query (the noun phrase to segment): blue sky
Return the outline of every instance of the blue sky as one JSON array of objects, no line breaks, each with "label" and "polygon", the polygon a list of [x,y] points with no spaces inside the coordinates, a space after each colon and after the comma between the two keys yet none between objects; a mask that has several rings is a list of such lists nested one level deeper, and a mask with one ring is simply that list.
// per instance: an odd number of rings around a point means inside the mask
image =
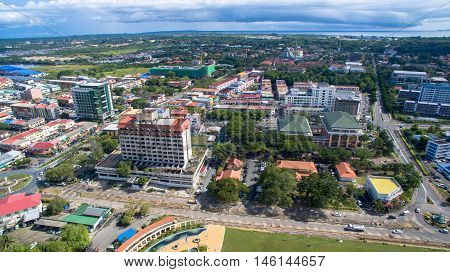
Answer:
[{"label": "blue sky", "polygon": [[[430,0],[426,1],[408,0],[364,0],[360,1],[338,0],[205,0],[70,0],[35,1],[21,0],[0,0],[7,3],[10,7],[0,4],[0,38],[54,36],[52,29],[64,35],[127,33],[186,30],[225,31],[241,30],[288,31],[309,31],[313,30],[332,31],[388,31],[400,28],[414,21],[435,8],[445,4],[445,0]],[[410,25],[406,30],[450,30],[450,3],[430,15]]]}]

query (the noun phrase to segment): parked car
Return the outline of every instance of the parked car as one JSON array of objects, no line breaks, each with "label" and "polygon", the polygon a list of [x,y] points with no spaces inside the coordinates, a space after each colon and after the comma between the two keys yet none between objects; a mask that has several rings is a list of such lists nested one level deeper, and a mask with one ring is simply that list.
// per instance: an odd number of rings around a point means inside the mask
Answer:
[{"label": "parked car", "polygon": [[337,212],[331,214],[336,217],[341,217],[342,216],[341,213]]},{"label": "parked car", "polygon": [[450,233],[449,232],[448,229],[441,228],[440,230],[439,228],[439,232],[446,234]]},{"label": "parked car", "polygon": [[398,218],[394,215],[390,215],[389,214],[388,219],[396,219]]},{"label": "parked car", "polygon": [[405,216],[409,214],[411,212],[407,210],[404,211],[403,210],[400,214],[401,216]]},{"label": "parked car", "polygon": [[416,208],[415,211],[416,213],[420,213],[421,209],[420,211],[420,208]]},{"label": "parked car", "polygon": [[402,234],[403,233],[402,230],[398,229],[396,229],[392,230],[392,233],[395,234]]}]

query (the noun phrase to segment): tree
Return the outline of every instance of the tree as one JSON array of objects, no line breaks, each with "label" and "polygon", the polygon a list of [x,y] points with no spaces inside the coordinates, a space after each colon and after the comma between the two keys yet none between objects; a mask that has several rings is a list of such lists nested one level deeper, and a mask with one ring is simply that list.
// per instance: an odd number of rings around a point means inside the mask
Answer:
[{"label": "tree", "polygon": [[15,162],[15,165],[19,168],[24,168],[29,166],[31,162],[31,159],[29,158],[23,158]]},{"label": "tree", "polygon": [[386,210],[385,205],[380,200],[376,200],[374,203],[374,207],[377,212],[380,213],[384,213]]},{"label": "tree", "polygon": [[63,163],[46,171],[45,174],[46,179],[50,182],[56,183],[59,182],[65,182],[70,180],[74,178],[75,176],[73,165],[70,163]]},{"label": "tree", "polygon": [[128,208],[122,215],[119,222],[122,226],[129,226],[134,219],[134,217],[136,213],[136,206],[132,205],[134,206],[129,206]]},{"label": "tree", "polygon": [[222,163],[229,157],[233,157],[236,156],[237,150],[235,145],[231,143],[218,143],[213,146],[213,148],[212,153],[215,158]]},{"label": "tree", "polygon": [[313,173],[308,177],[302,178],[302,181],[298,183],[297,190],[298,188],[299,197],[302,202],[308,206],[322,208],[329,204],[333,206],[338,206],[342,198],[342,192],[337,181],[334,177],[327,173],[320,173],[322,174]]},{"label": "tree", "polygon": [[67,224],[62,228],[61,233],[61,241],[65,242],[67,246],[67,251],[73,251],[78,252],[82,251],[89,246],[90,242],[89,233],[87,227],[83,225],[75,224]]},{"label": "tree", "polygon": [[147,215],[149,211],[150,206],[148,204],[144,204],[140,207],[139,214],[142,218],[143,217]]},{"label": "tree", "polygon": [[120,177],[129,177],[131,173],[131,162],[127,161],[120,161],[118,164],[117,168],[117,172]]},{"label": "tree", "polygon": [[137,184],[138,184],[142,187],[146,185],[148,183],[149,179],[146,177],[139,177],[138,181],[137,179]]},{"label": "tree", "polygon": [[45,211],[45,215],[47,216],[51,216],[60,214],[64,209],[64,208],[68,203],[68,201],[62,198],[58,197],[57,197],[53,199],[52,199],[48,205],[46,210]]},{"label": "tree", "polygon": [[143,98],[139,98],[134,100],[133,100],[131,104],[131,106],[135,109],[144,109],[147,104],[147,100]]},{"label": "tree", "polygon": [[231,178],[226,178],[228,179],[217,180],[210,182],[207,187],[210,194],[217,198],[220,201],[229,204],[233,203],[237,203],[240,199],[245,196],[248,191],[248,189],[240,180]]},{"label": "tree", "polygon": [[64,241],[58,240],[51,240],[44,243],[41,243],[37,245],[38,251],[45,252],[67,252],[68,250],[67,245]]},{"label": "tree", "polygon": [[297,182],[294,172],[288,169],[284,169],[273,166],[268,166],[261,175],[259,183],[262,187],[262,191],[261,195],[259,199],[260,203],[264,204],[268,206],[276,205],[286,207],[293,205],[293,200],[295,189]]}]

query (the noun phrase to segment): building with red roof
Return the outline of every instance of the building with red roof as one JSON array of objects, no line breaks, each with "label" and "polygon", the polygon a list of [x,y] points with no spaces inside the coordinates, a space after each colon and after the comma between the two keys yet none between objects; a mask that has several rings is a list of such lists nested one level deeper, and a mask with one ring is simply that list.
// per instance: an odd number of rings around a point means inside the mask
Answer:
[{"label": "building with red roof", "polygon": [[352,182],[356,181],[357,176],[351,167],[351,166],[349,163],[345,162],[340,162],[340,163],[336,165],[336,168],[338,176],[340,181]]},{"label": "building with red roof", "polygon": [[302,178],[302,177],[306,177],[314,173],[318,173],[317,169],[314,163],[314,162],[301,161],[283,160],[278,160],[277,163],[277,167],[280,168],[289,169],[295,172],[297,180],[303,179]]},{"label": "building with red roof", "polygon": [[42,212],[42,207],[41,194],[39,193],[28,195],[24,193],[17,194],[12,194],[0,199],[0,232],[3,232],[3,230],[14,227],[18,224],[27,222],[39,219]]},{"label": "building with red roof", "polygon": [[53,143],[49,142],[39,142],[32,144],[28,149],[28,150],[30,153],[43,155],[47,154],[52,153],[56,146]]}]

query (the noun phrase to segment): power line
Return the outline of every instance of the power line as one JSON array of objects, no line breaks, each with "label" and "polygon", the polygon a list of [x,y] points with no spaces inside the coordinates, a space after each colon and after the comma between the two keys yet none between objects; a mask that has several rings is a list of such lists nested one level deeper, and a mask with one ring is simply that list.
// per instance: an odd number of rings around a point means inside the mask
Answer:
[{"label": "power line", "polygon": [[446,2],[440,6],[439,6],[432,10],[427,13],[426,13],[412,21],[395,31],[393,32],[389,35],[387,35],[392,37],[392,36],[397,33],[412,25],[428,16],[432,14],[438,10],[443,8],[449,4],[450,2],[450,1],[448,1]]},{"label": "power line", "polygon": [[27,18],[31,21],[36,23],[42,26],[48,30],[61,37],[65,37],[65,35],[53,28],[46,24],[40,20],[33,18],[20,10],[12,6],[5,2],[0,0],[0,3],[7,7],[8,8],[22,15]]}]

